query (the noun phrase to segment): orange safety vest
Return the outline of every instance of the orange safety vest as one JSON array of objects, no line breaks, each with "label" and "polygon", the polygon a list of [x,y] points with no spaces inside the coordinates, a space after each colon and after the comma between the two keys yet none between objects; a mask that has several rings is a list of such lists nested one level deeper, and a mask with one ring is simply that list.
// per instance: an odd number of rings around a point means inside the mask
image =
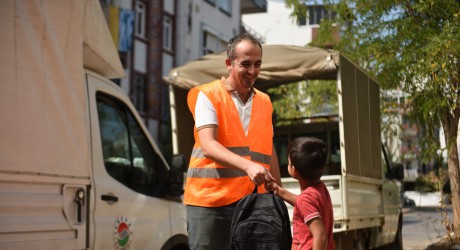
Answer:
[{"label": "orange safety vest", "polygon": [[[198,94],[201,90],[205,94],[215,107],[218,121],[218,128],[217,141],[234,153],[258,163],[269,170],[273,144],[272,113],[273,109],[268,95],[255,89],[252,110],[247,138],[246,136],[237,110],[230,94],[222,85],[221,80],[217,80],[208,84],[195,87],[189,91],[187,102],[190,110],[195,118],[195,106]],[[254,190],[254,185],[244,171],[226,167],[218,164],[203,155],[200,144],[197,131],[195,126],[194,130],[195,142],[188,170],[184,196],[184,204],[207,207],[217,207],[232,204],[250,193]],[[262,185],[258,187],[258,192],[265,192],[265,187]]]}]

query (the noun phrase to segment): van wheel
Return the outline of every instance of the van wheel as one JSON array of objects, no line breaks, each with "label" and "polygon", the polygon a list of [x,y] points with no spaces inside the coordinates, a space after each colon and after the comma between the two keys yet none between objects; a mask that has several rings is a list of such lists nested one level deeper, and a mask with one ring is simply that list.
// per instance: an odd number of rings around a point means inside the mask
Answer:
[{"label": "van wheel", "polygon": [[170,250],[188,250],[190,249],[189,246],[182,244],[181,245],[177,245],[171,248]]}]

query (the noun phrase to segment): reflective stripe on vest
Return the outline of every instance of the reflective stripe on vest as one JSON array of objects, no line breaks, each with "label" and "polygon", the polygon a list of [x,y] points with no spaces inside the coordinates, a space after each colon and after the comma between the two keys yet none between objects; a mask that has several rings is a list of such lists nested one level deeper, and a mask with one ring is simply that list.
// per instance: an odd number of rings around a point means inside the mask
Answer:
[{"label": "reflective stripe on vest", "polygon": [[[238,155],[243,156],[250,156],[252,161],[255,161],[264,164],[269,165],[270,163],[271,155],[267,155],[262,153],[252,151],[252,153],[249,148],[249,147],[229,147],[228,150]],[[195,158],[205,158],[205,157],[201,149],[202,148],[193,148],[191,156]]]},{"label": "reflective stripe on vest", "polygon": [[[189,168],[187,172],[187,177],[190,178],[232,178],[246,176],[246,173],[240,170],[225,168]],[[250,152],[248,147],[232,147],[228,149],[232,152],[241,156],[251,156],[251,160],[259,162],[263,164],[269,164],[270,162],[271,156],[264,154],[256,152]],[[201,148],[194,148],[192,152],[192,157],[197,158],[205,158],[202,152]]]},{"label": "reflective stripe on vest", "polygon": [[187,173],[187,177],[190,178],[231,178],[247,176],[248,175],[244,172],[239,170],[226,168],[190,168]]}]

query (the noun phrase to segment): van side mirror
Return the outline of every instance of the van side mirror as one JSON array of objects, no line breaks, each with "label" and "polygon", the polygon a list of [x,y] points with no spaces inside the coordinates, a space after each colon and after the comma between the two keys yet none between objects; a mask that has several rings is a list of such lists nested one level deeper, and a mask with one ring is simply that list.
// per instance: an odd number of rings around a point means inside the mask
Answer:
[{"label": "van side mirror", "polygon": [[172,196],[179,196],[183,194],[184,189],[183,184],[184,186],[184,176],[187,170],[186,164],[186,160],[184,155],[180,154],[181,155],[174,155],[172,158],[171,165],[169,182],[170,182],[169,194]]},{"label": "van side mirror", "polygon": [[399,164],[394,164],[392,171],[393,171],[393,176],[395,179],[400,181],[404,179],[404,168],[402,164],[398,163]]}]

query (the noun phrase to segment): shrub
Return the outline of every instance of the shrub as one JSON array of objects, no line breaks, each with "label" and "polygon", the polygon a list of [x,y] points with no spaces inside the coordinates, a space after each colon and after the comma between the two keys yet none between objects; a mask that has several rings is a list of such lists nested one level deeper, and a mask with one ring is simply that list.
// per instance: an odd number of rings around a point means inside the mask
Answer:
[{"label": "shrub", "polygon": [[415,190],[421,192],[432,192],[441,191],[443,187],[447,180],[447,176],[444,169],[440,168],[437,175],[435,171],[431,171],[427,174],[421,175],[416,179],[415,184]]}]

